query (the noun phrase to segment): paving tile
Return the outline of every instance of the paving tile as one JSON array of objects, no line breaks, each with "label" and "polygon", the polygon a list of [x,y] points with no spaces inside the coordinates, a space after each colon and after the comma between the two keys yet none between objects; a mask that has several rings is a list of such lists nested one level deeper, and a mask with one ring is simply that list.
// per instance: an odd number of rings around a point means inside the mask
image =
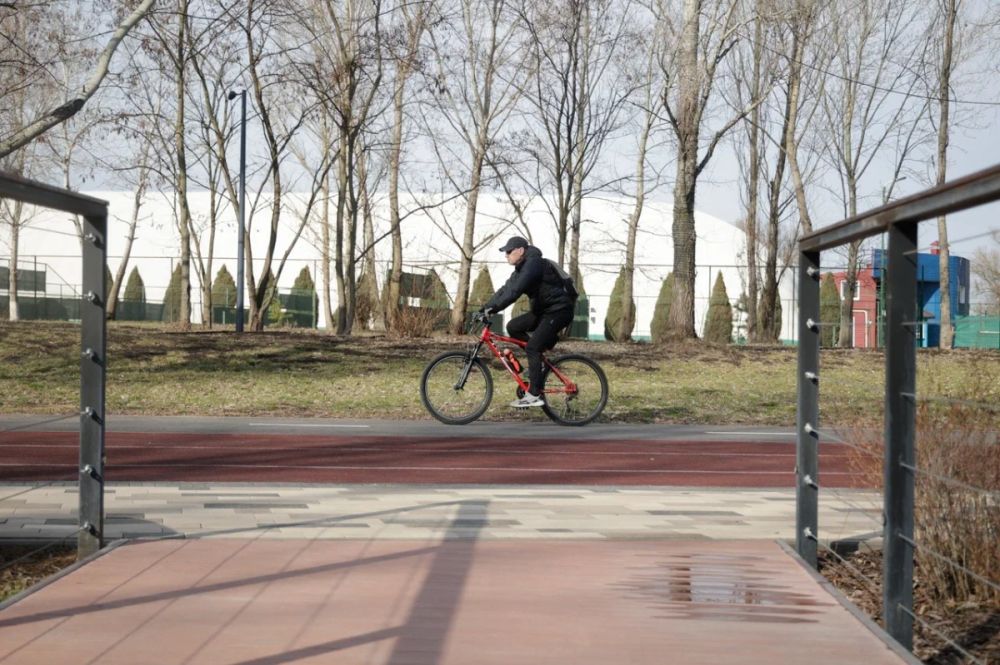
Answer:
[{"label": "paving tile", "polygon": [[[904,662],[830,596],[776,544],[764,541],[712,542],[668,539],[579,540],[570,533],[549,533],[545,539],[477,540],[464,539],[344,540],[289,539],[286,534],[252,540],[214,539],[155,541],[120,547],[0,612],[0,659],[27,665],[64,662],[232,664],[294,662],[338,665],[350,663],[435,665],[528,663],[544,665],[681,662],[696,665],[731,661],[734,652],[742,665],[861,663],[879,665]],[[725,562],[727,575],[718,577],[719,561]]]}]

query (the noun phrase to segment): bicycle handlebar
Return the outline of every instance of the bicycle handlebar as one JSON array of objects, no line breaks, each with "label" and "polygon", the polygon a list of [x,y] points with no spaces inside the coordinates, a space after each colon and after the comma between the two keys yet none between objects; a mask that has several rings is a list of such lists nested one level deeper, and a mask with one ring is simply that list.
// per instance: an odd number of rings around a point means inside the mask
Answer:
[{"label": "bicycle handlebar", "polygon": [[493,312],[488,313],[480,311],[476,311],[478,312],[473,313],[472,320],[477,323],[482,323],[485,325],[490,325],[492,321]]}]

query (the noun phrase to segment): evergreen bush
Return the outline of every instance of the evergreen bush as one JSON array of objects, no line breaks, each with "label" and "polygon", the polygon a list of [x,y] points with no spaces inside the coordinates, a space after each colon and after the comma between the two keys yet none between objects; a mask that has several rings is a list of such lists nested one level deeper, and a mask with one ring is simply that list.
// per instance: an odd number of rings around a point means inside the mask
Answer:
[{"label": "evergreen bush", "polygon": [[469,307],[474,310],[477,309],[486,303],[495,291],[488,269],[484,265],[480,270],[473,284],[469,300]]},{"label": "evergreen bush", "polygon": [[212,286],[212,301],[213,307],[218,307],[231,308],[235,307],[237,299],[236,286],[235,281],[232,275],[223,264],[218,271]]},{"label": "evergreen bush", "polygon": [[425,277],[422,306],[438,309],[451,309],[451,302],[445,285],[432,267]]},{"label": "evergreen bush", "polygon": [[[634,326],[634,315],[633,321],[626,323],[623,310],[623,303],[626,275],[623,267],[614,283],[604,324],[604,337],[611,341],[627,341],[631,339],[631,333]],[[632,311],[635,312],[636,305],[633,297],[632,302]]]},{"label": "evergreen bush", "polygon": [[651,338],[654,343],[663,343],[667,341],[667,326],[670,314],[673,294],[674,277],[672,272],[667,275],[663,282],[655,305],[653,317],[651,324]]},{"label": "evergreen bush", "polygon": [[[293,283],[292,290],[287,302],[288,306],[289,321],[294,325],[304,327],[314,327],[318,319],[318,309],[319,303],[314,281],[308,267],[303,267]],[[362,292],[359,287],[358,294],[358,308],[362,299]]]},{"label": "evergreen bush", "polygon": [[122,298],[116,308],[116,319],[121,320],[141,321],[146,319],[146,295],[143,281],[136,266],[131,271],[127,280]]},{"label": "evergreen bush", "polygon": [[173,271],[166,291],[164,295],[162,321],[170,323],[179,321],[180,315],[182,295],[181,290],[181,264],[178,262]]},{"label": "evergreen bush", "polygon": [[[361,274],[356,285],[355,311],[355,326],[365,330],[371,330],[374,315],[378,310],[378,292],[377,281],[372,270],[364,270]],[[382,300],[385,300],[385,289],[383,289]],[[318,307],[318,295],[317,297],[317,309]]]},{"label": "evergreen bush", "polygon": [[729,344],[732,340],[732,307],[728,297],[723,276],[720,270],[713,287],[708,310],[704,333],[704,341],[715,344]]},{"label": "evergreen bush", "polygon": [[122,300],[127,302],[146,303],[146,295],[144,283],[136,265],[132,270],[127,280]]},{"label": "evergreen bush", "polygon": [[836,343],[838,335],[841,301],[835,281],[831,273],[825,273],[821,279],[820,290],[820,319],[821,323],[820,334],[820,344],[824,347],[833,347]]}]

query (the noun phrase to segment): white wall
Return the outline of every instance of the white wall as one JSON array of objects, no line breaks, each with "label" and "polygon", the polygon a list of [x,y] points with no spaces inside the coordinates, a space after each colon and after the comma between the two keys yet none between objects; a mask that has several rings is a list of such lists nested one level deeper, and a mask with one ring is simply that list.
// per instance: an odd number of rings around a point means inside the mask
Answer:
[{"label": "white wall", "polygon": [[[602,197],[584,201],[581,240],[581,270],[586,291],[591,299],[591,335],[601,335],[609,296],[623,261],[627,219],[632,209],[631,201]],[[495,287],[507,279],[511,271],[498,249],[510,235],[525,235],[551,259],[557,255],[557,235],[554,223],[540,200],[526,204],[524,216],[527,228],[518,223],[509,202],[484,193],[479,200],[473,280],[481,265],[488,266]],[[409,216],[402,223],[406,269],[420,271],[434,268],[453,294],[457,286],[458,248],[464,216],[464,200],[459,199]],[[744,289],[745,271],[736,267],[745,264],[745,235],[738,227],[698,211],[696,215],[696,326],[700,333],[716,274],[721,270],[730,296],[734,303]],[[144,202],[128,269],[138,266],[151,301],[161,300],[179,253],[173,202],[169,196],[150,194]],[[663,279],[672,270],[671,203],[655,202],[644,206],[636,252],[635,296],[637,307],[636,337],[648,335],[655,302]],[[64,213],[38,211],[20,238],[21,267],[29,267],[33,259],[50,267],[50,284],[66,281],[68,290],[79,283],[79,248],[72,224]],[[87,192],[109,202],[109,268],[115,272],[122,254],[133,206],[130,192]],[[279,288],[289,288],[304,265],[319,282],[320,253],[316,234],[307,230],[291,252],[288,264],[279,279]],[[226,209],[216,235],[212,278],[223,264],[235,275],[236,223],[234,211]],[[256,268],[259,272],[268,237],[269,209],[258,210],[249,226]],[[300,219],[295,211],[302,208],[301,197],[289,196],[279,232],[276,257],[283,255]],[[791,276],[782,283],[784,338],[794,337]],[[198,224],[204,224],[208,208],[207,192],[190,194],[191,211]],[[388,237],[375,246],[380,280],[385,276],[391,251]],[[376,201],[376,238],[388,231],[386,201]],[[402,206],[410,210],[434,201],[431,196],[408,199]],[[193,307],[196,317],[201,315],[197,304]],[[207,251],[207,238],[201,244]]]}]

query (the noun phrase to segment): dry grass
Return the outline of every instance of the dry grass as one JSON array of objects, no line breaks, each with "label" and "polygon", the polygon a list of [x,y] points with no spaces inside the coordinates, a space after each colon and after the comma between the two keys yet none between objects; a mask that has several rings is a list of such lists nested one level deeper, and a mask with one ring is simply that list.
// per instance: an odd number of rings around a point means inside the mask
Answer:
[{"label": "dry grass", "polygon": [[[426,362],[445,349],[465,348],[473,338],[448,336],[394,338],[371,334],[347,337],[293,329],[241,335],[220,331],[183,332],[160,327],[113,324],[109,326],[107,409],[113,414],[180,415],[255,415],[421,419],[428,417],[419,400],[418,381]],[[630,343],[572,341],[561,342],[555,352],[583,352],[601,363],[609,377],[611,394],[603,419],[617,422],[792,425],[796,419],[796,351],[790,347],[715,347],[691,342],[664,346]],[[72,414],[78,407],[79,327],[69,324],[34,322],[0,324],[0,413]],[[866,414],[881,417],[883,358],[881,352],[824,350],[821,422],[853,421]],[[953,352],[945,354],[920,353],[921,372],[959,384],[970,371],[993,366],[994,378],[1000,376],[1000,354],[985,352]],[[509,410],[496,406],[487,413],[486,419],[510,418]],[[498,395],[505,396],[506,380],[496,373]]]}]

